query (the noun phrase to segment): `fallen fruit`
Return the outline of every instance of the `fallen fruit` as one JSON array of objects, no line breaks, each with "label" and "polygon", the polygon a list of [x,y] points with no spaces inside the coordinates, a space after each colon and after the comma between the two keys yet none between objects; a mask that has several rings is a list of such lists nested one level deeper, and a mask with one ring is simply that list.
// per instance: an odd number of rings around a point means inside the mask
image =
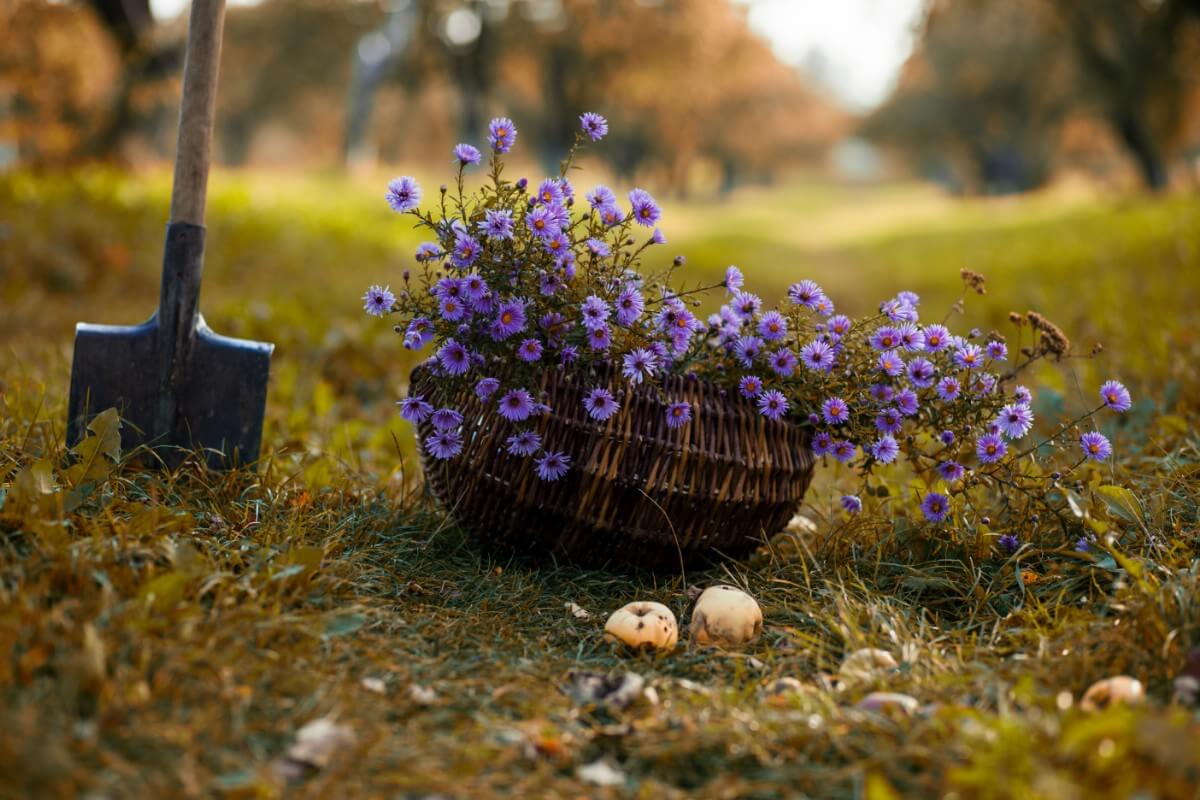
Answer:
[{"label": "fallen fruit", "polygon": [[843,661],[839,669],[838,676],[841,683],[845,685],[852,685],[870,682],[898,667],[896,660],[889,652],[881,649],[864,648],[849,654]]},{"label": "fallen fruit", "polygon": [[892,710],[897,710],[908,716],[915,714],[921,706],[918,700],[906,694],[889,692],[872,692],[859,701],[856,706],[861,710],[879,713],[885,713]]},{"label": "fallen fruit", "polygon": [[1101,710],[1115,704],[1139,705],[1145,701],[1145,689],[1140,681],[1129,676],[1121,675],[1096,682],[1086,691],[1080,702],[1080,707],[1086,711],[1094,711]]},{"label": "fallen fruit", "polygon": [[654,602],[640,601],[628,604],[612,614],[606,623],[605,628],[606,635],[621,643],[636,649],[671,650],[677,644],[678,630],[676,619],[672,611],[664,605]]},{"label": "fallen fruit", "polygon": [[761,632],[763,621],[761,610],[752,596],[737,588],[726,584],[707,588],[700,596],[692,612],[690,630],[693,640],[698,644],[742,645],[753,641]]}]

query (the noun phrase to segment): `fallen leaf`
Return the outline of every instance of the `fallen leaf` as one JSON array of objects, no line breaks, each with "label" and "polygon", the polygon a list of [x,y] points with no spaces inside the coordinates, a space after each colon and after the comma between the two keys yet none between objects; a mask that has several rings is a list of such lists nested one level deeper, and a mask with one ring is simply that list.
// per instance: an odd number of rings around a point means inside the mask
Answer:
[{"label": "fallen leaf", "polygon": [[409,687],[409,695],[412,700],[418,704],[424,706],[432,705],[437,699],[437,694],[432,688],[412,683]]},{"label": "fallen leaf", "polygon": [[589,764],[581,766],[576,770],[576,777],[581,780],[599,786],[614,786],[623,785],[627,779],[625,773],[603,758]]},{"label": "fallen leaf", "polygon": [[568,683],[564,690],[577,705],[601,705],[619,709],[625,708],[643,695],[645,684],[644,678],[636,673],[610,674],[571,670],[567,676]]},{"label": "fallen leaf", "polygon": [[327,718],[319,718],[306,724],[297,732],[295,741],[287,751],[286,760],[296,765],[317,770],[326,768],[340,752],[352,747],[356,737],[349,727]]},{"label": "fallen leaf", "polygon": [[581,620],[587,620],[591,618],[591,613],[574,602],[567,602],[565,605],[566,610],[575,618]]}]

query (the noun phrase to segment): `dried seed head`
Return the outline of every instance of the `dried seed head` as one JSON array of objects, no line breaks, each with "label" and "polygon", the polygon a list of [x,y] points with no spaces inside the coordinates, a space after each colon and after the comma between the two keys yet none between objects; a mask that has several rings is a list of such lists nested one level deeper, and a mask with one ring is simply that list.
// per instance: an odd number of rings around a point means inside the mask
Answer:
[{"label": "dried seed head", "polygon": [[973,290],[978,294],[982,295],[986,293],[986,289],[985,285],[986,281],[985,277],[981,274],[967,269],[962,269],[960,273],[965,285],[969,288]]}]

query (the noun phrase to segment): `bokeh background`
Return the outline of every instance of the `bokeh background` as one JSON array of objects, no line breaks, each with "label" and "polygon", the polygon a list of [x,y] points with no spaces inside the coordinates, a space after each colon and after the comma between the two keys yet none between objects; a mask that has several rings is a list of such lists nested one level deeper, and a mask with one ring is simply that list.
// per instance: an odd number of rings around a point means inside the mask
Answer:
[{"label": "bokeh background", "polygon": [[[966,325],[1002,329],[1009,310],[1037,309],[1068,329],[1082,355],[1102,343],[1106,359],[1039,378],[1063,403],[1092,372],[1121,373],[1136,391],[1168,409],[1200,394],[1189,360],[1196,356],[1200,263],[1200,2],[1191,0],[459,0],[262,0],[229,7],[221,71],[203,308],[216,330],[277,343],[266,442],[283,453],[330,452],[380,481],[392,479],[412,434],[393,412],[411,363],[386,325],[362,316],[358,299],[366,283],[397,283],[419,237],[381,201],[388,177],[415,174],[431,196],[451,176],[450,150],[458,140],[481,144],[489,117],[510,115],[521,129],[512,169],[535,180],[557,168],[584,110],[606,115],[613,133],[586,153],[576,183],[649,188],[665,204],[663,261],[682,253],[696,283],[737,263],[768,299],[802,276],[819,280],[844,310],[858,312],[904,288],[918,290],[935,318],[959,296],[961,267],[988,274],[991,292],[968,307]],[[74,321],[137,323],[156,301],[186,22],[186,0],[8,0],[0,8],[0,331],[5,361],[0,390],[34,382],[53,410],[65,393]]]}]

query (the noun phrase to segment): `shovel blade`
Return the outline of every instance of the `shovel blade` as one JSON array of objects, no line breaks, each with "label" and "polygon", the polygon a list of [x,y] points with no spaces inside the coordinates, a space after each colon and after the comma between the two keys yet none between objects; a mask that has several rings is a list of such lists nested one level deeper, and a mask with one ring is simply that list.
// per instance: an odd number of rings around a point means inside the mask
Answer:
[{"label": "shovel blade", "polygon": [[[83,437],[88,422],[98,412],[115,406],[125,423],[122,428],[122,448],[126,452],[143,445],[153,447],[168,466],[178,465],[188,450],[202,449],[210,467],[227,468],[256,461],[259,457],[272,345],[216,335],[200,319],[186,354],[173,352],[170,357],[185,359],[181,365],[171,365],[155,318],[139,326],[110,326],[81,323],[77,326],[69,405],[68,440],[73,445]],[[179,386],[164,383],[163,375],[177,376]]]}]

